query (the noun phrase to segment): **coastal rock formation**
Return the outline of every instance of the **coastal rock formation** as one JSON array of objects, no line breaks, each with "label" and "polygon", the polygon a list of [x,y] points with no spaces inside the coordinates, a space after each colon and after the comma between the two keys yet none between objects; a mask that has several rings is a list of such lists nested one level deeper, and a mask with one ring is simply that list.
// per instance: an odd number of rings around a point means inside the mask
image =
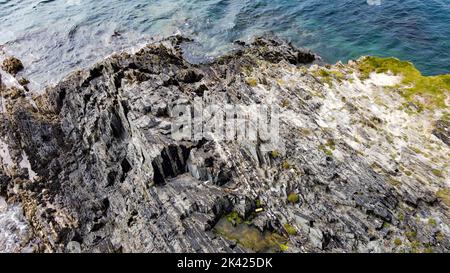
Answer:
[{"label": "coastal rock formation", "polygon": [[24,68],[22,62],[18,59],[14,57],[11,57],[4,60],[1,67],[5,72],[15,75],[16,74]]},{"label": "coastal rock formation", "polygon": [[[425,92],[408,93],[410,87],[402,83],[407,77],[394,69],[381,70],[383,62],[369,68],[373,59],[365,58],[347,64],[323,65],[318,56],[276,39],[260,37],[250,44],[239,42],[237,50],[208,64],[192,65],[183,58],[182,44],[186,39],[176,36],[146,46],[135,54],[121,53],[110,57],[86,70],[76,71],[40,95],[32,95],[20,86],[1,85],[2,103],[0,134],[1,157],[0,192],[10,204],[20,204],[32,234],[23,245],[28,250],[43,252],[240,252],[269,250],[254,246],[245,236],[254,236],[256,229],[280,247],[274,251],[300,252],[450,252],[450,199],[447,90],[435,89],[440,99],[436,104]],[[261,134],[255,140],[235,141],[201,138],[194,140],[179,140],[170,132],[177,118],[174,109],[177,105],[192,105],[196,98],[207,96],[213,100],[242,105],[263,104],[280,106],[279,133],[282,145],[274,150],[262,149],[266,140]],[[224,219],[253,230],[232,233],[217,227]],[[426,79],[428,83],[434,80],[448,84],[447,78]]]}]

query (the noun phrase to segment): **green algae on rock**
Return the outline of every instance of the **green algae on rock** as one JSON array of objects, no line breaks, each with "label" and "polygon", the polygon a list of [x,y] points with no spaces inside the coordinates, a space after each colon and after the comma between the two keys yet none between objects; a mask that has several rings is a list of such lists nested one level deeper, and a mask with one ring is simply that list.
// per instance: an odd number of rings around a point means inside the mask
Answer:
[{"label": "green algae on rock", "polygon": [[448,189],[441,189],[436,192],[436,196],[445,204],[449,207],[450,207],[450,189],[446,188]]},{"label": "green algae on rock", "polygon": [[295,204],[298,203],[300,199],[299,198],[298,194],[293,192],[289,194],[287,198],[288,202],[293,203],[291,204]]},{"label": "green algae on rock", "polygon": [[288,223],[284,224],[284,227],[286,231],[288,234],[293,236],[297,235],[297,229],[293,226]]},{"label": "green algae on rock", "polygon": [[422,104],[426,107],[446,107],[446,100],[450,91],[450,74],[431,76],[423,76],[419,70],[410,62],[402,61],[395,58],[383,58],[368,56],[369,57],[364,57],[358,61],[358,69],[361,74],[362,78],[369,78],[371,73],[390,73],[401,76],[402,78],[401,84],[395,86],[401,89],[403,97],[407,100]]},{"label": "green algae on rock", "polygon": [[247,249],[260,253],[261,252],[283,252],[287,250],[287,239],[278,233],[267,231],[262,232],[257,228],[248,223],[230,221],[227,217],[222,217],[215,226],[214,229],[216,233],[230,240],[233,240]]}]

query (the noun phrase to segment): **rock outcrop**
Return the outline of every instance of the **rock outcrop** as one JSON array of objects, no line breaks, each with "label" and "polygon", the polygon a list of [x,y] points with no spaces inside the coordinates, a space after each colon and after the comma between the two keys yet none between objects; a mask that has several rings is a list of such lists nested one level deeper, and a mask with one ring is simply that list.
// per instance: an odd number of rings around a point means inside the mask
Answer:
[{"label": "rock outcrop", "polygon": [[1,67],[5,72],[15,75],[16,74],[24,68],[22,62],[18,59],[14,57],[11,57],[4,60]]},{"label": "rock outcrop", "polygon": [[[358,66],[364,59],[347,64],[325,65],[313,63],[319,57],[275,39],[258,38],[251,44],[239,43],[239,49],[209,64],[193,65],[184,60],[180,45],[186,40],[177,36],[143,47],[137,54],[121,53],[108,58],[89,69],[75,72],[39,96],[32,96],[24,89],[2,85],[2,107],[0,131],[3,164],[0,175],[0,192],[10,204],[20,204],[33,236],[24,246],[40,252],[244,252],[253,250],[238,240],[214,232],[215,223],[232,211],[261,231],[277,233],[288,242],[279,250],[290,252],[450,252],[449,164],[448,123],[444,121],[449,108],[423,109],[401,95],[401,76],[390,73],[373,73],[364,79]],[[203,138],[192,140],[177,140],[171,132],[177,116],[173,113],[175,105],[188,105],[207,94],[211,100],[243,105],[259,104],[280,105],[280,148],[269,151],[261,148],[265,140],[259,135],[255,141],[225,141]]]}]

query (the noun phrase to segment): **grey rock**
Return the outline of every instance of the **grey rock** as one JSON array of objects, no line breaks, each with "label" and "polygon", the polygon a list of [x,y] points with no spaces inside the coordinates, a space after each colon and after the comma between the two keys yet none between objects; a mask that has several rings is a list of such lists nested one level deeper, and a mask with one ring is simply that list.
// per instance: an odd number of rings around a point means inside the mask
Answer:
[{"label": "grey rock", "polygon": [[[321,252],[373,252],[424,251],[429,248],[437,252],[450,252],[450,209],[436,195],[436,189],[446,189],[447,171],[439,178],[432,169],[445,169],[441,160],[429,160],[405,148],[429,140],[429,135],[396,130],[400,135],[390,142],[381,137],[392,133],[388,121],[371,124],[367,117],[381,115],[361,95],[363,87],[370,91],[371,84],[357,80],[358,85],[348,82],[344,92],[331,88],[317,76],[311,62],[321,61],[318,56],[276,39],[260,38],[248,45],[240,43],[240,49],[207,64],[193,65],[184,60],[180,45],[186,39],[175,36],[142,48],[137,54],[119,53],[88,69],[72,73],[54,87],[50,87],[32,103],[18,91],[2,85],[6,111],[0,114],[0,137],[7,147],[15,168],[2,164],[0,175],[0,192],[11,202],[20,203],[35,237],[36,252],[241,252],[251,251],[222,236],[214,235],[214,226],[221,217],[233,211],[254,222],[260,230],[270,230],[289,237],[290,251]],[[211,100],[221,100],[225,94],[228,102],[245,105],[270,101],[282,106],[280,133],[285,148],[278,151],[263,149],[268,137],[244,143],[203,139],[192,141],[174,139],[170,130],[174,124],[173,108],[176,103],[191,104],[195,98],[207,94]],[[433,145],[439,147],[432,156],[448,158],[448,146],[436,141]],[[294,223],[298,228],[298,235],[287,236],[282,223]],[[293,204],[287,201],[287,194],[297,192],[301,202]],[[399,166],[414,170],[416,175],[411,177],[401,173]],[[257,198],[264,204],[264,212],[254,213]],[[434,218],[439,226],[427,229],[428,218]],[[386,98],[393,112],[398,98]],[[27,155],[29,166],[23,169],[23,155]],[[397,238],[403,241],[402,249],[392,242]],[[389,153],[401,154],[402,163]],[[352,98],[351,112],[346,106]],[[346,96],[347,104],[341,101],[340,96]]]}]

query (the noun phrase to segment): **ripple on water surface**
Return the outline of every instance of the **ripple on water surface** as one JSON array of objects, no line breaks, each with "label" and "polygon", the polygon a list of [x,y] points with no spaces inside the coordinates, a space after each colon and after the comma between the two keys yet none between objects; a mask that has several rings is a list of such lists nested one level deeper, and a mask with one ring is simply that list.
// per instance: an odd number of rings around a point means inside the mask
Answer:
[{"label": "ripple on water surface", "polygon": [[6,50],[22,59],[27,67],[27,74],[36,85],[55,82],[72,70],[87,66],[116,51],[146,43],[153,39],[180,32],[198,40],[198,47],[189,49],[196,51],[196,61],[207,60],[230,50],[230,42],[237,39],[246,39],[267,32],[272,32],[301,46],[310,48],[324,57],[328,62],[345,61],[364,55],[393,56],[412,61],[424,74],[441,74],[450,72],[450,2],[446,0],[413,0],[397,1],[381,0],[381,5],[369,5],[366,0],[349,1],[345,0],[328,1],[316,0],[159,0],[150,1],[144,0],[119,1],[115,0],[62,0],[46,1],[18,0],[0,1],[0,44],[6,44]]}]

